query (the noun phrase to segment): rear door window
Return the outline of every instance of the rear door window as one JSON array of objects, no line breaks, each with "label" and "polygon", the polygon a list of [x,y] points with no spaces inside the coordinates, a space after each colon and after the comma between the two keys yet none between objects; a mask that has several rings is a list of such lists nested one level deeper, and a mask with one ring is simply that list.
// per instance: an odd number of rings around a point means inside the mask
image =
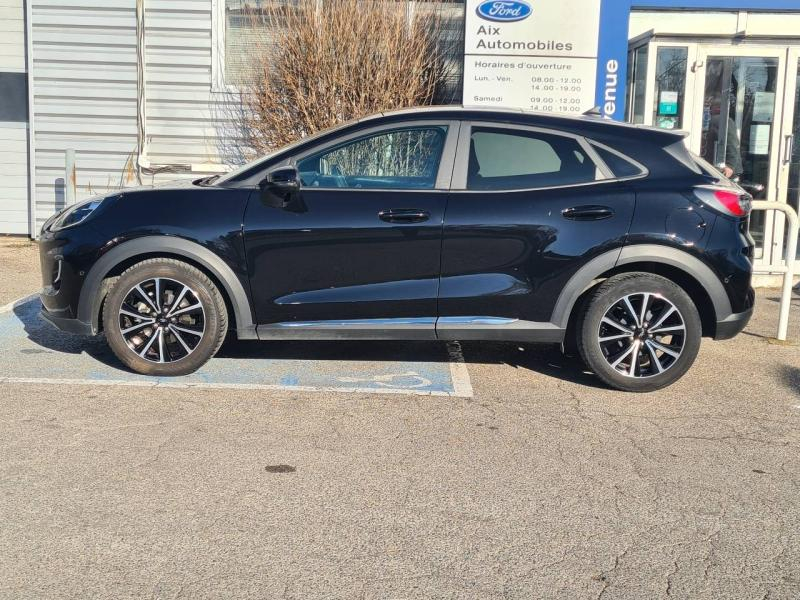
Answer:
[{"label": "rear door window", "polygon": [[467,190],[506,190],[543,188],[588,183],[602,178],[598,169],[577,139],[561,135],[512,129],[481,127],[472,127],[467,173]]}]

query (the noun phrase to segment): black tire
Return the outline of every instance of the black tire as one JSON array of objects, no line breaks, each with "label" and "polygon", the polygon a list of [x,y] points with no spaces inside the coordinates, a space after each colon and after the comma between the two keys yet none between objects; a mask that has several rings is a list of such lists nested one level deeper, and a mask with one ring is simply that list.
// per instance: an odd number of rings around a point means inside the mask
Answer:
[{"label": "black tire", "polygon": [[688,295],[682,288],[666,278],[648,273],[625,273],[610,278],[597,287],[579,316],[576,329],[580,355],[591,370],[610,387],[627,392],[651,392],[667,387],[681,378],[693,364],[699,351],[702,335],[702,324],[696,307]]},{"label": "black tire", "polygon": [[124,271],[111,288],[103,307],[103,324],[107,341],[113,352],[128,367],[139,374],[161,376],[179,376],[194,372],[209,360],[218,350],[225,338],[228,322],[225,302],[216,286],[201,270],[178,260],[158,258],[143,261]]}]

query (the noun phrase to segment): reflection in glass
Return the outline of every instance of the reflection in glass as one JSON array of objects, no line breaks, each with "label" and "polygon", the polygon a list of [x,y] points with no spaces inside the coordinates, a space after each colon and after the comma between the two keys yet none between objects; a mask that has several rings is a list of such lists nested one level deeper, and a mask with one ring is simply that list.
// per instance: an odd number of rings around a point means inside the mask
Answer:
[{"label": "reflection in glass", "polygon": [[684,47],[659,47],[657,54],[656,77],[656,91],[653,123],[657,126],[664,129],[680,129],[683,125],[682,115],[683,111],[687,69],[688,49]]},{"label": "reflection in glass", "polygon": [[[788,202],[800,213],[800,61],[797,68],[794,107],[794,118],[792,132],[794,139],[793,150],[791,155],[789,168]],[[800,259],[800,249],[798,249],[798,254],[797,258]]]},{"label": "reflection in glass", "polygon": [[[728,177],[737,181],[757,199],[766,199],[768,194],[771,154],[771,144],[775,110],[778,69],[778,59],[770,57],[709,57],[706,66],[706,75],[701,144],[701,156],[716,166]],[[754,212],[751,223],[751,232],[758,245],[757,258],[763,256],[764,225],[764,212]]]},{"label": "reflection in glass", "polygon": [[648,45],[645,45],[632,52],[629,56],[628,92],[629,96],[627,120],[632,123],[643,124],[645,115],[645,99],[647,79]]}]

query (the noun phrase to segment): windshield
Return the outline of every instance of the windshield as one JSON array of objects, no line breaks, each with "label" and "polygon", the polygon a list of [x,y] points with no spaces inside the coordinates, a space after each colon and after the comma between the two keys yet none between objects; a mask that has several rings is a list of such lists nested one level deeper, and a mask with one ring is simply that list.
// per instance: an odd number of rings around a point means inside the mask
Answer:
[{"label": "windshield", "polygon": [[212,183],[215,185],[223,184],[229,181],[236,179],[244,173],[259,166],[268,161],[283,151],[297,146],[301,142],[297,142],[289,146],[280,149],[247,163],[221,176]]}]

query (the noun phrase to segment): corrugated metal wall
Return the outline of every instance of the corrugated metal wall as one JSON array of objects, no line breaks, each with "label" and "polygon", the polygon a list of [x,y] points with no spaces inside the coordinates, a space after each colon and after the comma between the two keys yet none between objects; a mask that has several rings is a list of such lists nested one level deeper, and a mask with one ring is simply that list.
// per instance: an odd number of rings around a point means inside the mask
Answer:
[{"label": "corrugated metal wall", "polygon": [[0,70],[7,71],[25,71],[26,67],[25,60],[25,42],[24,9],[23,0],[0,0]]},{"label": "corrugated metal wall", "polygon": [[[28,126],[23,109],[21,117],[8,120],[4,117],[0,117],[0,181],[3,185],[0,189],[0,233],[29,234]],[[26,70],[24,5],[22,0],[0,0],[0,72],[5,73],[24,74]],[[15,81],[22,89],[18,90],[24,105],[24,75],[14,75]],[[1,102],[8,99],[0,98]]]},{"label": "corrugated metal wall", "polygon": [[[76,150],[78,199],[139,183],[136,166],[138,145],[137,106],[137,81],[138,73],[136,0],[31,0],[32,55],[36,233],[46,218],[64,206],[64,152],[71,147]],[[144,99],[145,160],[155,175],[143,174],[140,182],[146,185],[180,177],[197,177],[222,170],[220,163],[235,164],[242,162],[240,136],[234,124],[239,106],[233,94],[212,90],[212,31],[214,4],[211,0],[144,0]]]},{"label": "corrugated metal wall", "polygon": [[78,199],[134,182],[129,168],[137,147],[136,95],[137,79],[135,0],[31,0],[33,114],[35,153],[35,206],[38,229],[43,221],[64,205],[64,150],[75,148],[78,171]]},{"label": "corrugated metal wall", "polygon": [[[231,134],[227,125],[230,121],[226,108],[230,95],[212,91],[212,0],[146,0],[145,24],[146,62],[145,66],[147,155],[152,164],[185,164],[194,166],[192,176],[199,177],[208,167],[202,166],[223,161]],[[175,178],[177,174],[161,173],[154,180]]]},{"label": "corrugated metal wall", "polygon": [[212,148],[206,144],[206,134],[211,132],[208,125],[210,120],[209,99],[211,75],[211,0],[147,0],[145,16],[146,48],[145,79],[146,83],[147,117],[146,127],[149,159],[155,163],[209,163]]}]

